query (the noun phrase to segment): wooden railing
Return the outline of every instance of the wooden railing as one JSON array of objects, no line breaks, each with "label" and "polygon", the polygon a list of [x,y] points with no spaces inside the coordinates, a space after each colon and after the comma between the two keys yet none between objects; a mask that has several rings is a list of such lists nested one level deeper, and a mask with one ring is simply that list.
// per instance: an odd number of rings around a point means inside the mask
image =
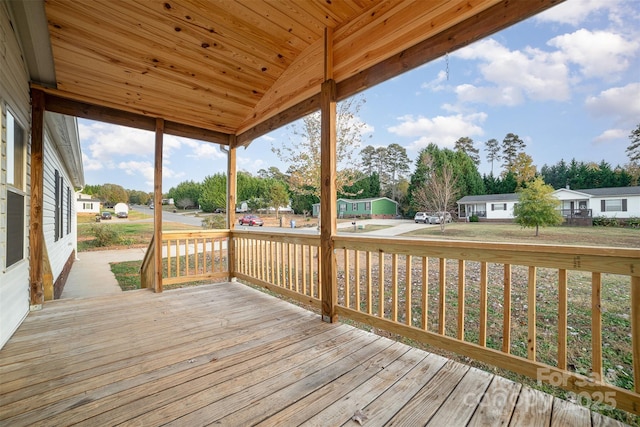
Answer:
[{"label": "wooden railing", "polygon": [[141,265],[140,272],[140,278],[141,288],[154,289],[155,269],[154,257],[155,249],[155,236],[152,236],[151,240],[147,249]]},{"label": "wooden railing", "polygon": [[[336,236],[334,240],[338,269],[338,315],[531,377],[576,393],[577,398],[613,405],[630,412],[640,413],[640,250],[560,246],[389,239]],[[624,300],[626,314],[607,321],[605,328],[618,328],[617,335],[629,343],[608,342],[606,356],[603,352],[603,309],[602,292],[607,283],[604,278],[618,282],[623,279],[627,284],[625,295],[618,295],[615,305]],[[570,329],[570,306],[576,309],[587,295],[586,309],[590,312],[591,349],[569,347],[568,331],[585,334],[577,328]],[[608,383],[605,366],[610,369],[625,364],[623,371],[633,372],[633,391]],[[574,359],[579,356],[581,360],[589,359],[589,366],[584,375],[576,371]],[[543,277],[545,289],[537,289],[538,280]],[[625,354],[614,354],[624,348],[631,349]]]},{"label": "wooden railing", "polygon": [[315,307],[320,307],[322,298],[320,282],[321,267],[320,263],[319,248],[320,241],[319,236],[308,236],[300,234],[282,233],[267,233],[232,231],[236,254],[235,277],[266,288],[287,297]]},{"label": "wooden railing", "polygon": [[162,232],[163,260],[163,284],[173,284],[204,280],[227,279],[229,275],[228,262],[228,252],[229,230],[194,230],[196,231]]}]

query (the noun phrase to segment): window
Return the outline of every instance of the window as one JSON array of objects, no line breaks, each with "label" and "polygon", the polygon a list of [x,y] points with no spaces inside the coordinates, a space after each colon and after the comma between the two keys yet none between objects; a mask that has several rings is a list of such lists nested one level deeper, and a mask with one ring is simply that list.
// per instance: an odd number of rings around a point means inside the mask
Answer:
[{"label": "window", "polygon": [[371,209],[371,203],[369,202],[365,202],[365,210],[370,211]]},{"label": "window", "polygon": [[502,204],[492,204],[492,210],[507,210],[506,203]]},{"label": "window", "polygon": [[7,158],[7,184],[11,185],[17,189],[24,190],[25,155],[25,150],[24,131],[18,122],[16,122],[12,114],[7,110],[6,117]]},{"label": "window", "polygon": [[71,233],[72,205],[71,191],[69,187],[67,187],[67,194],[66,225],[66,233],[67,235]]},{"label": "window", "polygon": [[93,210],[93,203],[89,203],[85,202],[83,204],[83,210]]},{"label": "window", "polygon": [[627,199],[613,199],[609,200],[601,200],[601,212],[627,212]]},{"label": "window", "polygon": [[63,235],[63,215],[64,183],[63,178],[58,170],[55,170],[55,201],[54,214],[55,230],[54,241],[58,241]]},{"label": "window", "polygon": [[352,211],[357,211],[358,209],[358,203],[352,203]]},{"label": "window", "polygon": [[7,191],[7,235],[5,251],[6,268],[24,259],[25,237],[25,199],[20,190],[24,191],[25,156],[25,133],[23,129],[8,110],[6,116],[7,165],[7,184],[9,184]]},{"label": "window", "polygon": [[340,205],[339,203],[339,211],[342,212],[346,211],[346,204],[341,203]]}]

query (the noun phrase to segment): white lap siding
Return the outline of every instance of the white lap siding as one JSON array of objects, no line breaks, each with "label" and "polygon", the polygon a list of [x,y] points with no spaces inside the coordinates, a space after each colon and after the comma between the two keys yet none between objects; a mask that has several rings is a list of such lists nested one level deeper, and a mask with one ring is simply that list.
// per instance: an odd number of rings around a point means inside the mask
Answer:
[{"label": "white lap siding", "polygon": [[[54,281],[55,283],[76,246],[76,221],[75,192],[70,178],[51,140],[51,130],[47,127],[45,131],[44,160],[43,216],[43,227],[46,246]],[[59,235],[56,235],[56,202],[59,197],[60,208],[58,212],[60,224]],[[62,191],[61,195],[56,196],[56,171],[58,177],[59,185]]]},{"label": "white lap siding", "polygon": [[[7,184],[7,110],[11,113],[15,120],[28,134],[31,126],[30,112],[29,78],[17,39],[11,24],[6,2],[0,2],[0,28],[3,50],[0,56],[0,102],[2,129],[0,172],[0,348],[4,345],[29,312],[29,253],[28,240],[30,197],[30,143],[26,141],[26,149],[24,155],[24,188],[17,192]],[[7,267],[7,197],[8,191],[24,195],[24,229],[22,235],[24,239],[24,255],[23,259]]]}]

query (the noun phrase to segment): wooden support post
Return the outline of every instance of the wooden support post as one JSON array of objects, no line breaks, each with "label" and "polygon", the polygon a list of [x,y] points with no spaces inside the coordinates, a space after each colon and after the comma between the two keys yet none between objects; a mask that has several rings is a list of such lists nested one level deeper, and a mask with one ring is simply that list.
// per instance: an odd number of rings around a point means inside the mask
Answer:
[{"label": "wooden support post", "polygon": [[227,225],[231,233],[227,243],[228,258],[227,263],[229,276],[229,280],[233,279],[235,275],[236,259],[235,241],[234,241],[232,233],[235,228],[235,206],[236,208],[237,179],[236,168],[237,170],[236,157],[236,135],[230,135],[227,162]]},{"label": "wooden support post", "polygon": [[[164,119],[156,118],[155,141],[155,158],[154,181],[154,234],[155,238],[154,257],[154,292],[162,292],[162,277],[163,273],[162,262],[162,167],[163,147]],[[176,253],[179,257],[179,246]]]},{"label": "wooden support post", "polygon": [[321,262],[321,279],[322,319],[327,322],[334,322],[338,320],[335,312],[335,307],[337,303],[337,281],[333,237],[336,233],[336,223],[337,219],[336,208],[336,84],[332,77],[332,30],[327,28],[325,32],[325,80],[321,88],[321,190],[320,207],[321,223],[320,236]]},{"label": "wooden support post", "polygon": [[32,90],[32,116],[31,139],[31,162],[30,173],[31,179],[30,200],[29,257],[30,267],[29,272],[30,294],[30,304],[31,310],[40,310],[44,301],[43,268],[44,257],[43,210],[43,188],[44,132],[45,97],[43,92],[36,90]]}]

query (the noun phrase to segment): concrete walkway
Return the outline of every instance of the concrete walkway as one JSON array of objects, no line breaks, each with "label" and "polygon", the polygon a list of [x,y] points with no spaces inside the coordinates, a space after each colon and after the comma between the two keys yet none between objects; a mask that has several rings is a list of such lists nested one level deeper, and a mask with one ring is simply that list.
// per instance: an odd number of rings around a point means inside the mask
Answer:
[{"label": "concrete walkway", "polygon": [[73,265],[61,296],[62,299],[91,297],[122,292],[110,268],[110,263],[115,262],[142,260],[145,254],[146,248],[134,248],[130,249],[101,251],[94,251],[80,252],[77,259]]},{"label": "concrete walkway", "polygon": [[[420,223],[416,223],[412,220],[392,219],[368,219],[364,220],[356,220],[356,225],[365,225],[365,230],[359,233],[369,236],[397,236],[412,231],[429,227],[435,227],[439,225],[433,225]],[[368,225],[382,225],[390,227],[369,232],[365,231]],[[349,222],[343,222],[338,224],[338,231],[351,228],[354,226]]]}]

